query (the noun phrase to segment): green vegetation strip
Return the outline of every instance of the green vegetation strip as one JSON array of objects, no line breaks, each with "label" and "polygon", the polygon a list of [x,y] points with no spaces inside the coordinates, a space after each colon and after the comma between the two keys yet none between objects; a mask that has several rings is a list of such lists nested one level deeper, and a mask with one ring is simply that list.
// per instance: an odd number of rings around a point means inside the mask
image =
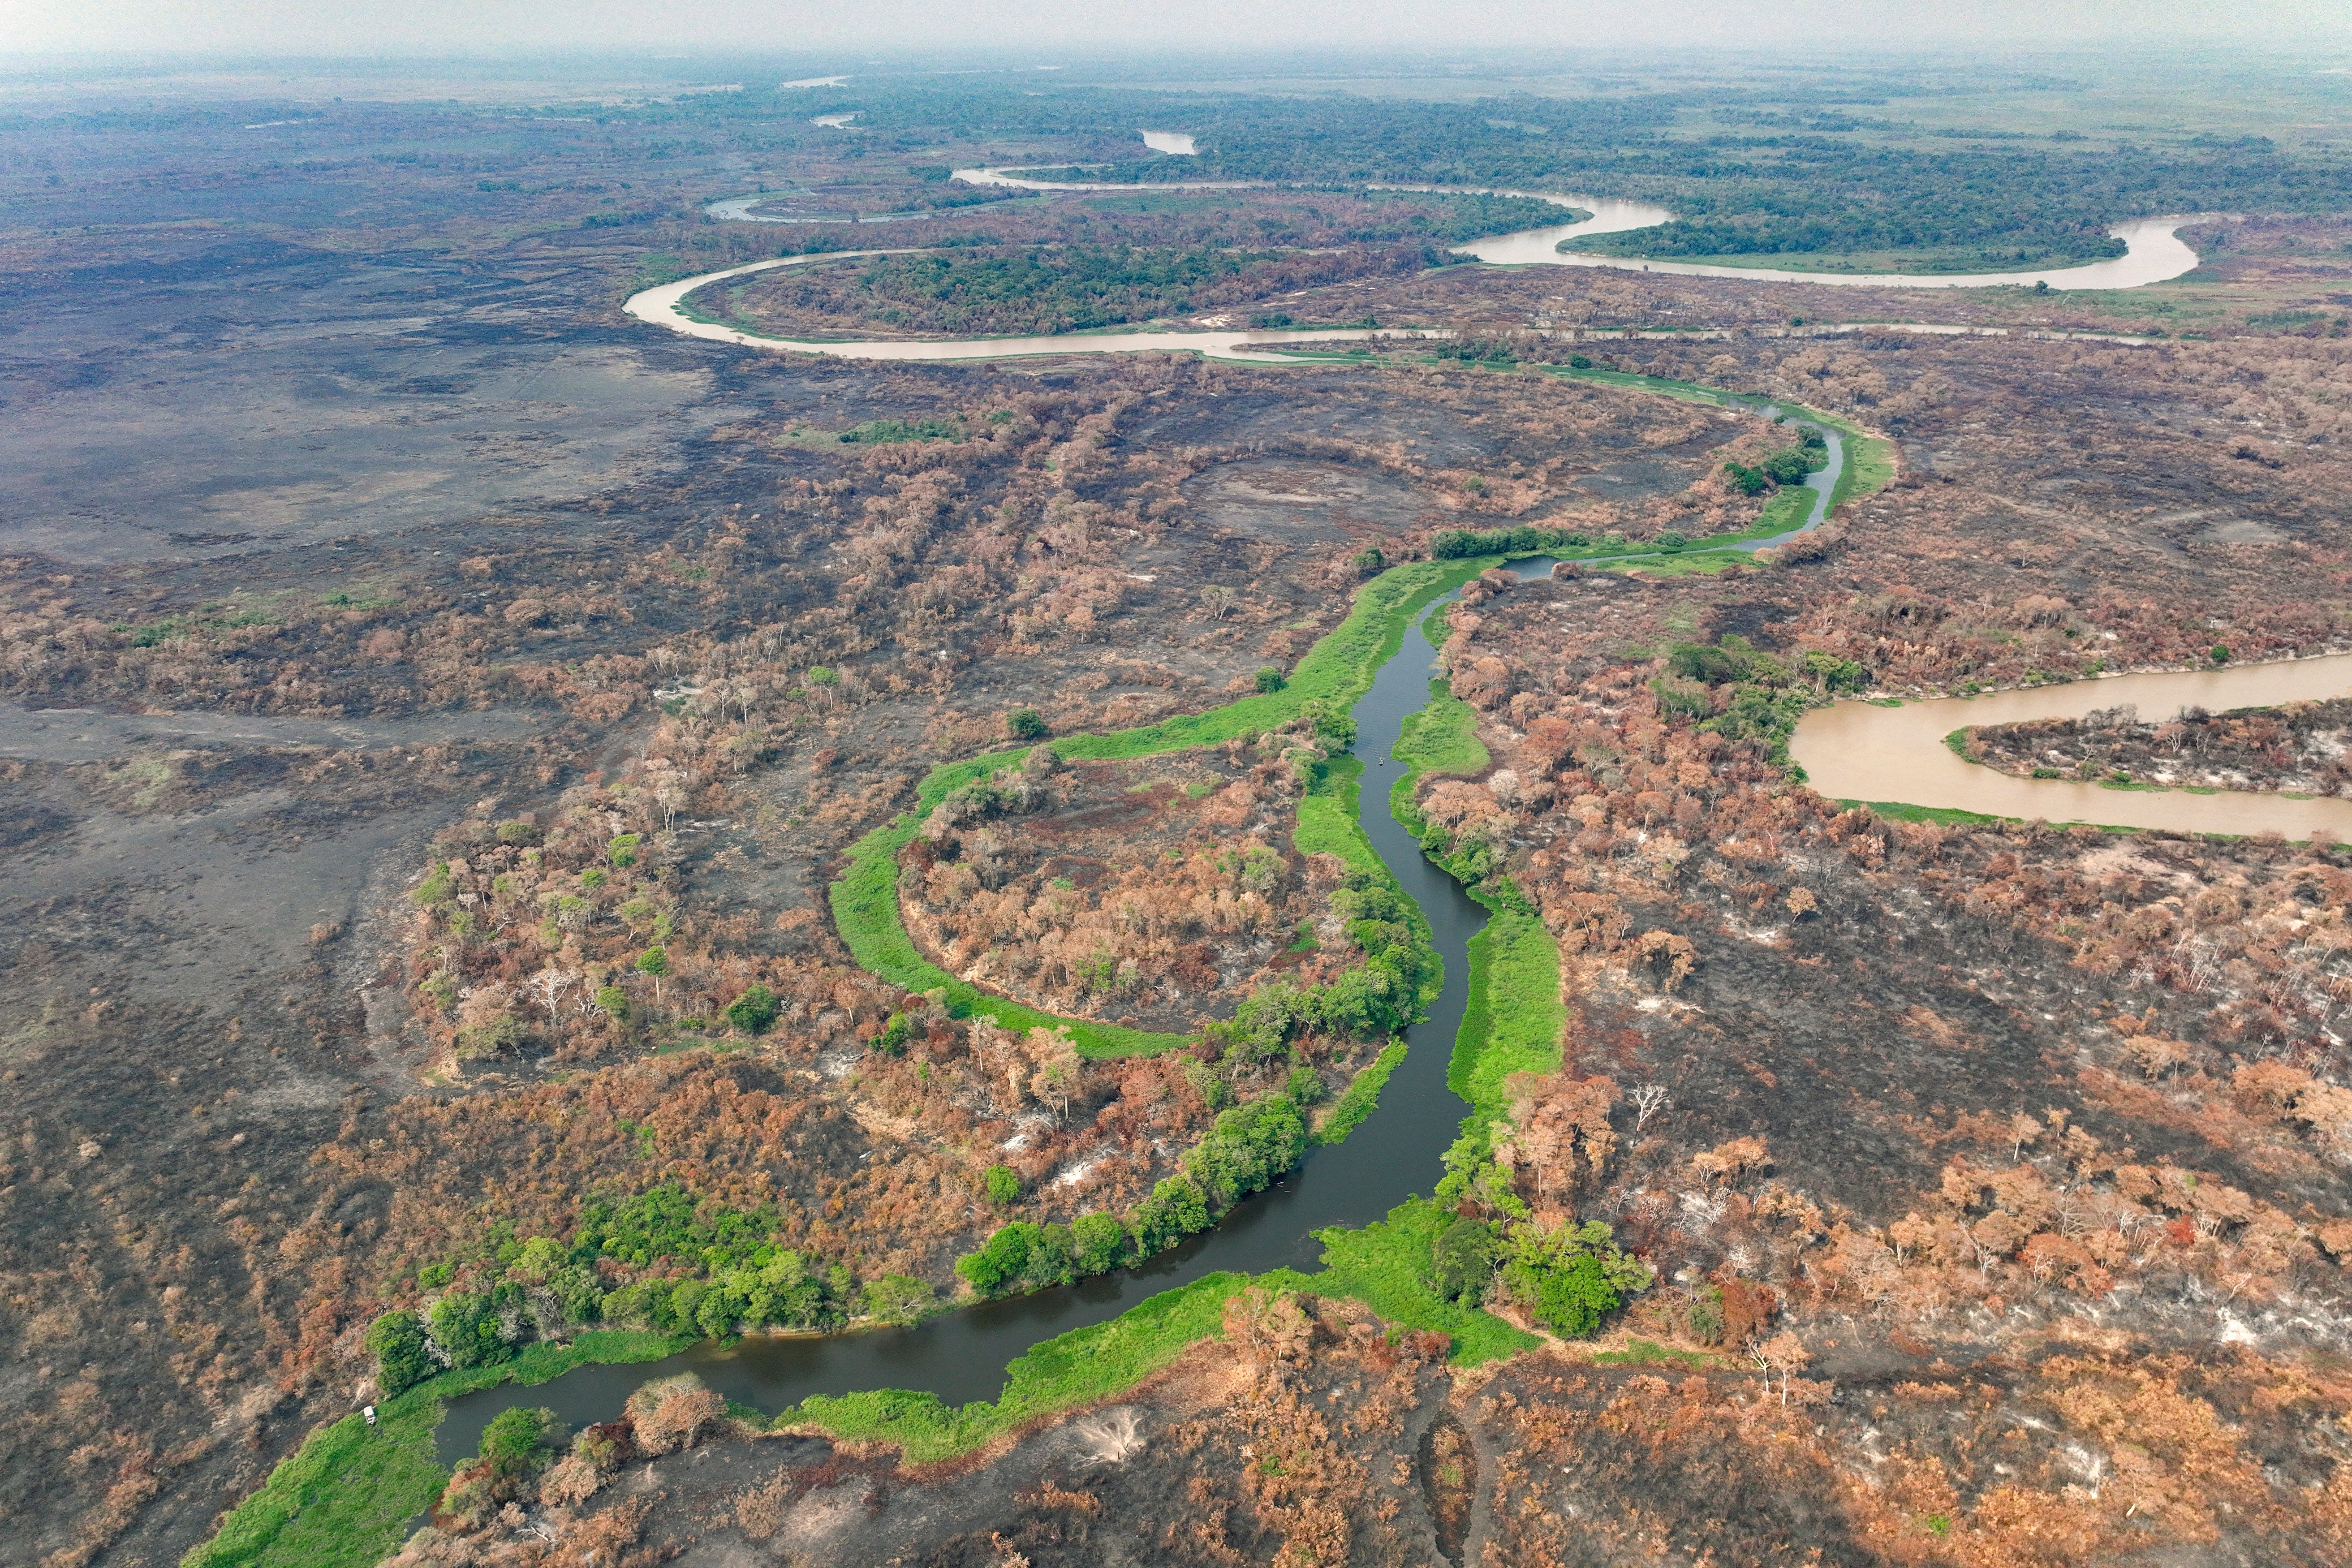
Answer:
[{"label": "green vegetation strip", "polygon": [[[1412,615],[1499,560],[1496,556],[1394,566],[1363,587],[1343,623],[1318,642],[1279,691],[1257,694],[1213,710],[1111,733],[1063,736],[1051,742],[1061,756],[1073,761],[1126,760],[1194,748],[1279,728],[1318,706],[1344,712],[1369,689],[1376,670],[1398,649]],[[1066,1028],[1079,1052],[1090,1058],[1108,1058],[1164,1051],[1181,1044],[1184,1037],[1059,1016],[982,991],[947,973],[922,956],[902,921],[897,887],[897,856],[948,793],[1022,762],[1024,746],[938,767],[919,783],[916,810],[866,834],[850,849],[848,868],[828,892],[835,921],[855,959],[868,971],[909,992],[943,992],[950,1011],[961,1016],[987,1016],[1007,1028]]]},{"label": "green vegetation strip", "polygon": [[1255,1277],[1223,1271],[1150,1298],[1118,1317],[1045,1341],[1012,1363],[998,1400],[950,1407],[930,1394],[883,1391],[812,1397],[775,1416],[774,1428],[817,1430],[836,1440],[894,1443],[909,1463],[935,1462],[970,1452],[1032,1420],[1126,1392],[1173,1363],[1196,1342],[1221,1337],[1224,1306],[1249,1286],[1360,1300],[1392,1328],[1440,1331],[1452,1338],[1454,1363],[1469,1367],[1537,1347],[1541,1342],[1491,1314],[1440,1298],[1431,1280],[1433,1241],[1454,1216],[1434,1203],[1415,1197],[1362,1230],[1331,1229],[1317,1233],[1325,1248],[1322,1271],[1311,1275],[1284,1268]]},{"label": "green vegetation strip", "polygon": [[[1443,961],[1434,952],[1433,937],[1424,913],[1403,890],[1364,833],[1359,816],[1362,763],[1357,756],[1344,754],[1332,760],[1326,774],[1300,803],[1293,844],[1301,854],[1327,853],[1341,858],[1351,869],[1376,875],[1397,896],[1421,945],[1431,953],[1421,995],[1423,1005],[1433,1000],[1443,984]],[[1314,1141],[1325,1144],[1340,1142],[1377,1108],[1379,1093],[1406,1052],[1401,1039],[1387,1046],[1373,1062],[1359,1072],[1317,1123]]]},{"label": "green vegetation strip", "polygon": [[898,1445],[908,1463],[931,1462],[968,1452],[1028,1421],[1127,1390],[1175,1361],[1193,1343],[1219,1336],[1224,1304],[1251,1282],[1245,1274],[1221,1272],[1149,1299],[1113,1320],[1046,1340],[1010,1364],[1006,1384],[996,1401],[950,1407],[933,1394],[892,1390],[812,1397],[775,1416],[777,1429],[813,1428],[841,1441],[885,1442]]},{"label": "green vegetation strip", "polygon": [[1470,980],[1464,1021],[1448,1071],[1448,1087],[1473,1107],[1465,1123],[1475,1132],[1509,1114],[1506,1082],[1518,1072],[1547,1074],[1559,1070],[1567,1014],[1560,997],[1559,947],[1539,917],[1474,892],[1491,912],[1487,925],[1469,941]]},{"label": "green vegetation strip", "polygon": [[[1557,942],[1538,917],[1509,899],[1473,887],[1471,895],[1489,910],[1489,922],[1468,942],[1469,997],[1449,1065],[1448,1088],[1472,1105],[1466,1126],[1475,1133],[1508,1114],[1504,1082],[1515,1073],[1557,1071],[1567,1013],[1559,996],[1559,960]],[[1430,705],[1406,719],[1391,754],[1409,767],[1391,787],[1391,810],[1398,821],[1418,835],[1424,826],[1414,806],[1419,780],[1426,773],[1469,774],[1486,767],[1491,757],[1475,734],[1476,713],[1441,679],[1432,680]]]},{"label": "green vegetation strip", "polygon": [[509,1381],[530,1386],[547,1382],[583,1364],[656,1361],[685,1348],[692,1339],[648,1332],[602,1331],[581,1334],[569,1346],[532,1345],[509,1363],[444,1374],[379,1405],[373,1428],[356,1412],[317,1430],[230,1514],[215,1538],[184,1555],[180,1568],[362,1568],[396,1552],[408,1523],[434,1502],[449,1477],[434,1458],[433,1434],[445,1415],[444,1400]]},{"label": "green vegetation strip", "polygon": [[1316,1233],[1324,1245],[1323,1271],[1310,1276],[1286,1271],[1260,1278],[1263,1284],[1360,1300],[1390,1326],[1444,1332],[1454,1341],[1452,1362],[1471,1367],[1535,1348],[1542,1342],[1488,1312],[1439,1296],[1433,1280],[1433,1251],[1438,1235],[1455,1217],[1450,1209],[1417,1196],[1391,1210],[1386,1219],[1355,1230],[1334,1228]]}]

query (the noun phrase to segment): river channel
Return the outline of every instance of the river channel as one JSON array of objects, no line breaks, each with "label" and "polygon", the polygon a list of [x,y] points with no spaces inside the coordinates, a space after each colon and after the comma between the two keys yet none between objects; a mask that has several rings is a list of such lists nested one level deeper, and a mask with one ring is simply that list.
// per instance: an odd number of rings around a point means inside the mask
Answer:
[{"label": "river channel", "polygon": [[[1486,923],[1486,912],[1430,860],[1387,809],[1391,788],[1406,768],[1390,755],[1405,717],[1427,705],[1437,657],[1419,616],[1353,710],[1363,763],[1358,819],[1381,858],[1426,916],[1445,970],[1443,986],[1425,1020],[1406,1031],[1409,1048],[1382,1089],[1377,1109],[1343,1142],[1313,1150],[1302,1164],[1265,1192],[1236,1205],[1216,1226],[1134,1268],[1066,1287],[944,1313],[913,1327],[823,1336],[751,1335],[732,1342],[706,1342],[659,1363],[583,1366],[536,1388],[503,1386],[454,1398],[436,1437],[439,1461],[452,1465],[476,1450],[482,1429],[499,1411],[518,1405],[546,1405],[571,1425],[613,1418],[632,1390],[652,1378],[691,1370],[724,1396],[772,1411],[814,1395],[886,1388],[929,1392],[952,1405],[995,1397],[1009,1363],[1043,1340],[1115,1317],[1150,1296],[1220,1270],[1317,1269],[1321,1248],[1311,1233],[1328,1226],[1362,1226],[1436,1182],[1466,1107],[1445,1085],[1451,1052],[1462,1023],[1470,974],[1466,943]],[[1549,574],[1553,563],[1537,559],[1514,568],[1524,577]]]},{"label": "river channel", "polygon": [[[2150,218],[2116,226],[2110,232],[2126,242],[2126,256],[2084,266],[2005,274],[1912,274],[1815,273],[1599,257],[1559,248],[1574,237],[1631,231],[1671,221],[1671,212],[1648,204],[1591,196],[1512,191],[1465,190],[1460,193],[1532,196],[1586,213],[1572,222],[1505,234],[1457,247],[1455,253],[1492,265],[1595,267],[1749,280],[1920,289],[2049,285],[2053,289],[2122,289],[2170,279],[2196,268],[2200,258],[2176,233],[2189,217]],[[866,360],[936,362],[1060,354],[1158,352],[1202,353],[1211,357],[1257,363],[1285,363],[1286,356],[1265,350],[1287,342],[1349,341],[1432,334],[1356,329],[1119,331],[1005,338],[943,340],[833,340],[784,338],[695,319],[683,309],[688,297],[713,283],[780,268],[894,254],[922,247],[846,250],[768,259],[650,288],[628,298],[622,308],[628,316],[688,336],[742,346]],[[1135,190],[1135,186],[1028,181],[1007,170],[958,170],[956,178],[1045,191]],[[755,209],[763,198],[755,195],[714,202],[704,210],[717,219],[758,222],[813,222],[761,216]],[[1152,190],[1241,188],[1232,182],[1167,182],[1144,187]],[[924,213],[867,217],[865,222],[900,221]],[[1440,187],[1373,186],[1377,189],[1435,190]]]},{"label": "river channel", "polygon": [[2292,798],[2279,794],[2114,787],[2077,781],[2021,779],[1955,755],[1943,742],[1954,730],[2053,719],[2077,719],[2095,710],[2130,704],[2145,721],[2163,721],[2192,705],[2211,711],[2352,695],[2352,653],[2208,669],[2131,673],[1968,698],[1936,699],[1890,708],[1853,700],[1810,711],[1799,724],[1790,750],[1817,792],[1832,798],[1955,808],[1992,816],[2135,828],[2243,835],[2273,831],[2299,841],[2319,835],[2352,841],[2352,799]]}]

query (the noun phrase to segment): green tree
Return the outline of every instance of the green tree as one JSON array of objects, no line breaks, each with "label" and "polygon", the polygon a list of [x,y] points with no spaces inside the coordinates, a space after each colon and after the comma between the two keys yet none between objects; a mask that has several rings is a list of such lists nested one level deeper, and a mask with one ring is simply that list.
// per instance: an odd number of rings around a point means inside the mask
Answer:
[{"label": "green tree", "polygon": [[1447,1299],[1466,1300],[1475,1304],[1482,1299],[1492,1275],[1496,1252],[1496,1240],[1489,1226],[1477,1219],[1464,1216],[1454,1221],[1438,1237],[1433,1247],[1433,1274],[1439,1293]]},{"label": "green tree", "polygon": [[773,1024],[781,1010],[780,1003],[772,991],[763,984],[754,983],[726,1007],[725,1014],[730,1025],[742,1033],[755,1035],[761,1033]]},{"label": "green tree", "polygon": [[998,1163],[988,1167],[984,1176],[986,1194],[991,1204],[1000,1208],[1008,1207],[1021,1196],[1022,1184],[1017,1173],[1005,1164]]},{"label": "green tree", "polygon": [[1621,1299],[1597,1258],[1588,1256],[1576,1258],[1566,1268],[1547,1273],[1538,1285],[1534,1309],[1536,1316],[1557,1331],[1575,1338],[1588,1335],[1598,1327],[1605,1316],[1621,1306]]},{"label": "green tree", "polygon": [[519,1407],[506,1409],[494,1415],[482,1433],[478,1455],[500,1479],[515,1479],[530,1475],[549,1453],[549,1440],[557,1426],[554,1413],[551,1409]]},{"label": "green tree", "polygon": [[615,1025],[625,1025],[629,1016],[628,998],[625,992],[618,985],[604,985],[595,993],[595,1004]]},{"label": "green tree", "polygon": [[1184,1237],[1207,1228],[1211,1219],[1207,1200],[1201,1189],[1185,1174],[1163,1178],[1155,1187],[1151,1196],[1137,1206],[1131,1218],[1139,1253],[1147,1257],[1174,1244]]},{"label": "green tree", "polygon": [[997,1294],[1020,1280],[1029,1268],[1031,1252],[1043,1229],[1032,1222],[1014,1221],[1000,1228],[981,1249],[958,1259],[956,1272],[982,1295]]},{"label": "green tree", "polygon": [[1048,728],[1042,715],[1033,707],[1023,706],[1013,709],[1005,715],[1004,723],[1007,735],[1017,741],[1034,741],[1044,738],[1048,732]]},{"label": "green tree", "polygon": [[1282,690],[1287,682],[1281,669],[1271,667],[1262,667],[1256,671],[1254,682],[1255,689],[1261,693],[1271,693]]},{"label": "green tree", "polygon": [[415,1313],[404,1309],[384,1312],[372,1322],[365,1337],[366,1349],[377,1358],[379,1385],[386,1395],[396,1394],[431,1377],[438,1368],[432,1356],[424,1325]]},{"label": "green tree", "polygon": [[926,1281],[904,1275],[888,1274],[865,1284],[861,1300],[867,1313],[884,1321],[901,1324],[914,1322],[927,1312],[935,1300],[932,1288]]},{"label": "green tree", "polygon": [[664,947],[655,946],[646,950],[635,961],[635,969],[655,980],[657,999],[661,999],[661,980],[672,972]]},{"label": "green tree", "polygon": [[874,1039],[870,1048],[878,1053],[896,1057],[903,1054],[913,1033],[913,1024],[905,1013],[898,1013],[891,1016]]},{"label": "green tree", "polygon": [[[512,1348],[505,1335],[503,1319],[493,1295],[451,1290],[432,1305],[427,1315],[432,1342],[450,1366],[462,1370],[502,1363],[511,1357]],[[508,1285],[497,1289],[520,1295],[519,1288]]]},{"label": "green tree", "polygon": [[1076,1268],[1083,1275],[1097,1275],[1110,1271],[1123,1262],[1129,1248],[1129,1234],[1125,1225],[1110,1214],[1094,1213],[1078,1216],[1070,1226],[1076,1249]]},{"label": "green tree", "polygon": [[640,835],[634,833],[624,833],[614,837],[608,845],[607,855],[612,865],[616,868],[625,868],[635,865],[642,841]]}]

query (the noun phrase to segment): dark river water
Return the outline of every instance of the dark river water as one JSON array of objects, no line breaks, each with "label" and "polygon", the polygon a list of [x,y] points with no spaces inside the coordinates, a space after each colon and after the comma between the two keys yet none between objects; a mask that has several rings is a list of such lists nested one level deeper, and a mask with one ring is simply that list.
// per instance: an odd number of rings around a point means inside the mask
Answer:
[{"label": "dark river water", "polygon": [[[502,1386],[453,1398],[436,1438],[438,1459],[448,1466],[473,1455],[488,1421],[510,1405],[547,1406],[573,1426],[614,1418],[630,1393],[649,1379],[691,1370],[724,1396],[763,1410],[779,1410],[811,1395],[887,1388],[930,1392],[950,1405],[994,1398],[1009,1363],[1042,1340],[1113,1318],[1150,1296],[1220,1270],[1317,1269],[1321,1251],[1312,1231],[1375,1222],[1405,1198],[1433,1189],[1467,1106],[1446,1088],[1446,1070],[1467,997],[1467,941],[1484,926],[1486,912],[1429,860],[1387,810],[1391,787],[1406,768],[1389,755],[1405,717],[1428,704],[1436,655],[1418,619],[1355,709],[1358,754],[1363,758],[1359,819],[1380,856],[1428,919],[1444,969],[1444,985],[1426,1019],[1407,1031],[1408,1050],[1382,1089],[1377,1109],[1342,1143],[1314,1149],[1301,1165],[1265,1192],[1237,1204],[1216,1226],[1134,1268],[1063,1288],[944,1313],[913,1327],[814,1337],[749,1336],[734,1342],[706,1342],[658,1363],[586,1365],[536,1387]],[[1538,559],[1515,567],[1523,577],[1548,574],[1553,563]]]},{"label": "dark river water", "polygon": [[[1409,1197],[1433,1189],[1467,1106],[1446,1087],[1447,1069],[1468,996],[1467,942],[1484,927],[1487,913],[1432,862],[1387,809],[1391,784],[1407,770],[1390,756],[1405,717],[1427,705],[1437,658],[1422,616],[1407,628],[1403,643],[1354,708],[1361,776],[1359,820],[1382,860],[1426,916],[1444,967],[1444,984],[1425,1020],[1407,1030],[1408,1051],[1385,1085],[1377,1108],[1341,1144],[1314,1149],[1301,1165],[1265,1192],[1237,1204],[1216,1226],[1136,1268],[1051,1290],[944,1313],[915,1326],[826,1336],[749,1336],[734,1342],[705,1342],[660,1362],[583,1366],[537,1387],[500,1386],[454,1398],[436,1436],[437,1458],[450,1466],[474,1454],[483,1429],[499,1412],[515,1405],[547,1406],[571,1426],[615,1418],[629,1394],[648,1380],[691,1370],[721,1395],[761,1410],[777,1411],[812,1395],[887,1388],[929,1392],[952,1405],[996,1397],[1009,1363],[1041,1341],[1115,1317],[1150,1296],[1221,1270],[1318,1269],[1321,1254],[1315,1230],[1370,1224]],[[1805,481],[1816,499],[1793,533],[1741,546],[1756,550],[1819,524],[1846,457],[1838,432],[1824,429],[1831,462]],[[1538,557],[1509,568],[1523,580],[1549,575],[1556,563]]]}]

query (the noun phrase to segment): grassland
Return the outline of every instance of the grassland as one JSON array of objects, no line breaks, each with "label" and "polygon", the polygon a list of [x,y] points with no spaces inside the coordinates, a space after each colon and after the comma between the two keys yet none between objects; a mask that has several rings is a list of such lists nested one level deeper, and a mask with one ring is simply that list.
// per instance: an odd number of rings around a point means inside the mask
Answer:
[{"label": "grassland", "polygon": [[1168,1365],[1196,1342],[1219,1336],[1224,1304],[1251,1283],[1248,1275],[1222,1271],[1149,1299],[1117,1318],[1043,1342],[1009,1365],[1007,1381],[997,1400],[950,1407],[933,1394],[890,1390],[812,1397],[775,1416],[775,1428],[816,1430],[841,1441],[889,1443],[898,1446],[908,1463],[931,1462],[966,1453],[1029,1421],[1122,1392]]},{"label": "grassland", "polygon": [[568,1345],[535,1344],[504,1365],[445,1373],[381,1404],[373,1428],[357,1411],[317,1430],[229,1515],[213,1539],[183,1556],[180,1568],[363,1568],[395,1551],[410,1521],[434,1503],[448,1477],[435,1458],[433,1435],[444,1415],[446,1399],[505,1383],[538,1385],[583,1364],[654,1361],[682,1350],[690,1341],[654,1332],[602,1331],[582,1334]]},{"label": "grassland", "polygon": [[1506,1117],[1509,1107],[1505,1082],[1519,1072],[1548,1073],[1559,1070],[1567,1017],[1561,996],[1559,944],[1538,917],[1496,899],[1481,898],[1491,912],[1486,927],[1469,941],[1470,980],[1464,1021],[1448,1071],[1448,1087],[1473,1107],[1465,1123],[1474,1130]]},{"label": "grassland", "polygon": [[1261,1281],[1360,1300],[1391,1326],[1446,1332],[1454,1341],[1452,1359],[1457,1365],[1474,1366],[1537,1347],[1541,1342],[1486,1311],[1441,1298],[1431,1282],[1432,1253],[1437,1235],[1454,1216],[1428,1199],[1415,1197],[1391,1210],[1386,1219],[1355,1230],[1333,1228],[1317,1234],[1324,1245],[1323,1271],[1313,1275],[1267,1276]]}]

